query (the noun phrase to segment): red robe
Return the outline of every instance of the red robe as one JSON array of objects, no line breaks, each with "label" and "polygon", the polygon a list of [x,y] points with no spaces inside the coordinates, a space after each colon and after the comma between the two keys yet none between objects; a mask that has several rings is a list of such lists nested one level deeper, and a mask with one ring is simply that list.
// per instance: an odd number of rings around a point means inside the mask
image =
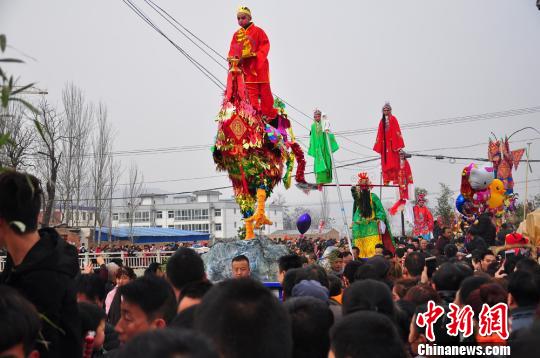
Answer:
[{"label": "red robe", "polygon": [[243,59],[239,66],[243,73],[248,94],[252,107],[270,120],[276,117],[277,112],[273,107],[274,101],[270,86],[269,73],[269,63],[267,58],[270,48],[270,42],[265,32],[260,28],[251,23],[247,28],[241,28],[236,31],[232,38],[229,53],[229,58],[234,57]]},{"label": "red robe", "polygon": [[404,148],[404,143],[396,116],[390,115],[388,125],[385,130],[383,127],[383,119],[380,120],[378,130],[376,142],[373,148],[373,150],[381,155],[381,160],[383,176],[383,180],[385,184],[392,182],[397,184],[400,167],[400,158],[399,153],[400,149]]},{"label": "red robe", "polygon": [[433,229],[434,222],[433,217],[430,211],[427,207],[423,206],[416,205],[413,207],[414,217],[414,221],[413,236],[422,236],[431,233]]}]

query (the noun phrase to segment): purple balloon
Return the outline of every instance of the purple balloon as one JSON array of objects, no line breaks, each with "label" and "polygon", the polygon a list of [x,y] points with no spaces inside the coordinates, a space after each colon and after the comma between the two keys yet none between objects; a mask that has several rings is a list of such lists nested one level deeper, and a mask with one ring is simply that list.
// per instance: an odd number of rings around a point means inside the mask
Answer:
[{"label": "purple balloon", "polygon": [[303,235],[306,231],[307,232],[311,225],[311,218],[309,214],[307,213],[303,213],[298,219],[296,224],[299,232]]}]

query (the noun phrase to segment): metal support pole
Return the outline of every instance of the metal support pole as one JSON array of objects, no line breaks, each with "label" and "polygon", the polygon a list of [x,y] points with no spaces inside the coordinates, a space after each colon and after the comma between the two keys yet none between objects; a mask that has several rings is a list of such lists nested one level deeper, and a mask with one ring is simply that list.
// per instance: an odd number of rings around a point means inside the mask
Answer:
[{"label": "metal support pole", "polygon": [[328,148],[330,155],[335,181],[337,185],[337,191],[340,204],[342,217],[347,239],[349,250],[354,258],[354,254],[352,251],[352,243],[348,225],[345,211],[344,204],[341,192],[341,188],[339,184],[339,181],[332,150],[331,149],[330,135],[331,133],[329,126],[329,123],[326,118],[326,116],[323,116],[323,119],[327,121],[327,129],[325,127],[326,136],[326,140]]},{"label": "metal support pole", "polygon": [[405,225],[404,214],[404,210],[402,210],[401,213],[401,225],[402,233],[402,237],[405,237]]},{"label": "metal support pole", "polygon": [[523,219],[526,220],[528,201],[528,178],[529,168],[530,148],[531,142],[527,143],[527,145],[528,145],[526,154],[527,156],[526,164],[525,183],[525,192],[524,207],[523,212],[524,210],[524,215]]}]

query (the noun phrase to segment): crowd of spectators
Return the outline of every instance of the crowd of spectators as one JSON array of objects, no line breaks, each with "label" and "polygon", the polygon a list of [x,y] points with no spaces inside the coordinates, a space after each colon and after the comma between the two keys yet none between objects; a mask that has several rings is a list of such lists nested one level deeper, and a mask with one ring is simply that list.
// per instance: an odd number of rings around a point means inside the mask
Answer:
[{"label": "crowd of spectators", "polygon": [[[282,291],[281,296],[250,276],[252,266],[247,256],[240,255],[230,259],[232,277],[218,283],[207,280],[203,259],[194,249],[179,246],[163,266],[152,262],[138,278],[132,269],[121,262],[99,263],[99,269],[80,272],[76,248],[67,244],[51,229],[37,229],[37,218],[41,204],[39,182],[31,176],[13,172],[5,172],[0,175],[0,245],[8,251],[6,266],[0,277],[0,357],[192,357],[196,358],[231,357],[422,357],[420,347],[427,343],[442,346],[510,346],[513,357],[531,357],[537,352],[540,333],[540,266],[534,258],[521,251],[490,252],[488,242],[498,240],[484,218],[462,238],[455,239],[451,230],[443,227],[437,239],[398,238],[395,254],[377,246],[376,256],[364,260],[357,248],[347,249],[346,241],[298,240],[287,242],[291,253],[279,258],[277,275]],[[481,332],[483,311],[508,304],[508,337],[499,331]],[[449,315],[457,308],[471,307],[471,334],[452,334],[448,331]],[[432,302],[446,314],[429,328],[420,321],[432,311]]]}]

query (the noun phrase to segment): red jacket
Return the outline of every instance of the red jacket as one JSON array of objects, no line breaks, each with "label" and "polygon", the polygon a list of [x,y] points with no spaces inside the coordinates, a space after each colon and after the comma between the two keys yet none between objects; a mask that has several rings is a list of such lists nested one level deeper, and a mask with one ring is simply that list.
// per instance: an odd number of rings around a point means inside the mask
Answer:
[{"label": "red jacket", "polygon": [[240,67],[244,73],[245,83],[269,83],[269,63],[267,58],[270,48],[269,40],[265,32],[260,28],[251,23],[246,29],[242,28],[238,29],[233,35],[228,56],[232,57],[243,58]]}]

